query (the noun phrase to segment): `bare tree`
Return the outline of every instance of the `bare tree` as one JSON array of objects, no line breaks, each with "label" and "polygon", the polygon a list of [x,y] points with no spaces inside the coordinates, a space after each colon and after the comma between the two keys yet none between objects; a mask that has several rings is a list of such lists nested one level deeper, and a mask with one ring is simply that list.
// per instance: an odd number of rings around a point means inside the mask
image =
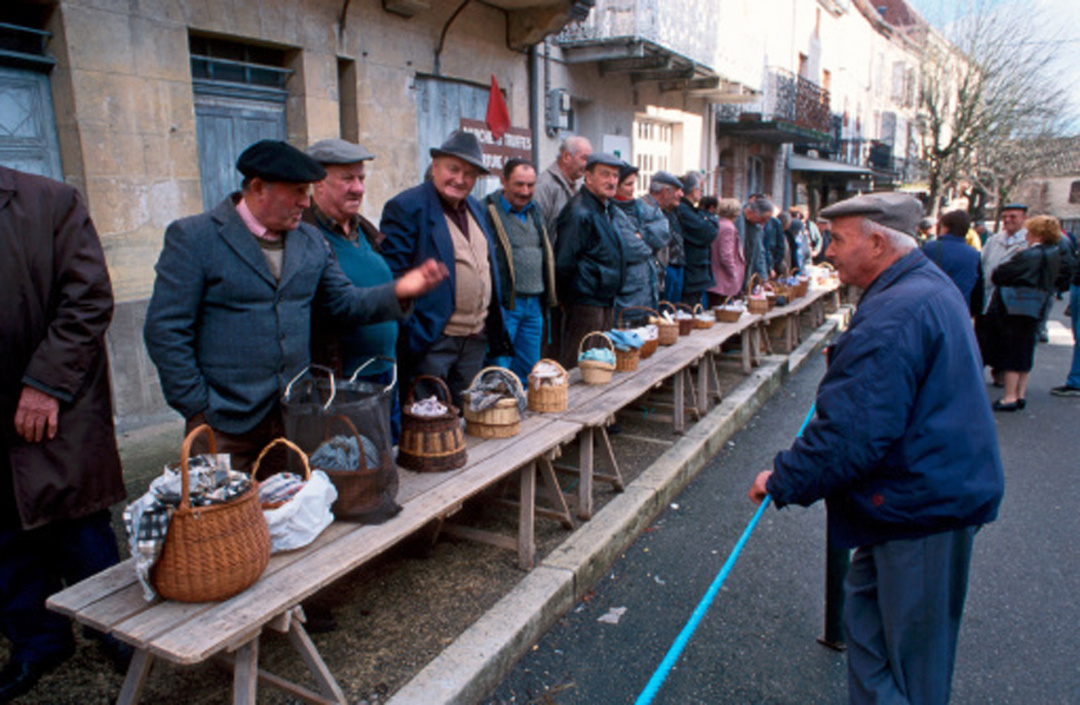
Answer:
[{"label": "bare tree", "polygon": [[923,34],[923,60],[921,68],[921,131],[929,183],[930,207],[936,213],[942,192],[964,177],[1001,203],[1009,198],[1021,181],[1039,167],[1045,152],[1041,147],[1061,132],[1067,103],[1057,78],[1046,70],[1055,45],[1053,35],[1048,37],[1032,3],[958,0],[951,17],[940,31],[929,30]]}]

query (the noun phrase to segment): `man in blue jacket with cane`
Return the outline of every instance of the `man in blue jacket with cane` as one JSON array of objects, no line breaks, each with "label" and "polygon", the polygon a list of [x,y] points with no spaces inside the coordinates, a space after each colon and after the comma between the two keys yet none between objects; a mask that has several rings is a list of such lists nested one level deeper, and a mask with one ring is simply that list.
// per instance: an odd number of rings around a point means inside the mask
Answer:
[{"label": "man in blue jacket with cane", "polygon": [[817,416],[790,449],[777,454],[773,470],[759,473],[749,494],[758,503],[768,494],[778,507],[827,500],[829,537],[835,547],[855,549],[845,586],[844,630],[848,649],[849,697],[850,703],[915,703],[929,705],[948,702],[974,536],[981,525],[994,519],[1005,488],[995,426],[989,407],[967,305],[949,279],[917,249],[913,233],[922,215],[921,204],[903,193],[861,195],[834,205],[821,212],[833,224],[828,254],[843,281],[865,290],[850,326],[829,349],[829,365],[816,397]]}]

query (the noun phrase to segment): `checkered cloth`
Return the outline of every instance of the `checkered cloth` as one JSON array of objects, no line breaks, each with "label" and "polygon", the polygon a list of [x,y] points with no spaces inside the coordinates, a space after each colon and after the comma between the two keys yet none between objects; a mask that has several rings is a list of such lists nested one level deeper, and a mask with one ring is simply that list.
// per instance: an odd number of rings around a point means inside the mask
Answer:
[{"label": "checkered cloth", "polygon": [[[182,488],[181,470],[176,466],[166,466],[163,475],[154,480],[145,494],[124,509],[123,519],[138,579],[143,587],[145,600],[150,601],[157,596],[150,582],[150,571],[157,560],[165,540],[171,516],[180,503]],[[198,507],[229,502],[247,492],[251,483],[250,475],[232,470],[228,454],[198,456],[189,460],[189,494],[191,506]]]}]

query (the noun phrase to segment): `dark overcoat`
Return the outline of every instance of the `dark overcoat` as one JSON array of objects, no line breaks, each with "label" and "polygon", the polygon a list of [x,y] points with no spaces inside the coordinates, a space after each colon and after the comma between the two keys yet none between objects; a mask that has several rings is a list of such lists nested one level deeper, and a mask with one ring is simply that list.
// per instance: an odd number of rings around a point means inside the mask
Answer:
[{"label": "dark overcoat", "polygon": [[[11,478],[0,478],[0,492],[13,493],[22,528],[31,529],[59,520],[83,517],[123,500],[125,493],[115,437],[104,335],[111,320],[113,305],[112,291],[102,248],[88,212],[75,189],[58,182],[0,167],[0,290],[4,291],[0,314],[0,443],[11,469]],[[14,433],[14,415],[23,385],[30,385],[60,400],[57,437],[37,443],[26,443]]]}]

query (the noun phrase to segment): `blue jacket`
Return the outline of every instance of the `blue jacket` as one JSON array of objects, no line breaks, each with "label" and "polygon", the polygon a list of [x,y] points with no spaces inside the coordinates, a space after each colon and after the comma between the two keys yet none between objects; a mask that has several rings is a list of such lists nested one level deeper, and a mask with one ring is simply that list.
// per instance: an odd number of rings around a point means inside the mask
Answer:
[{"label": "blue jacket", "polygon": [[718,225],[711,223],[688,199],[683,198],[675,209],[683,234],[685,259],[684,264],[684,278],[683,291],[689,293],[702,292],[715,285],[710,264],[710,248],[718,233]]},{"label": "blue jacket", "polygon": [[[922,245],[925,256],[941,268],[958,287],[965,301],[969,303],[973,301],[972,295],[976,288],[976,284],[982,281],[981,259],[978,251],[966,243],[965,238],[955,235],[947,234]],[[978,300],[981,305],[982,299],[982,287],[978,289]],[[977,307],[971,310],[978,311]]]},{"label": "blue jacket", "polygon": [[995,427],[982,375],[982,365],[967,307],[955,286],[919,251],[912,251],[881,274],[865,292],[848,330],[831,346],[829,367],[817,391],[817,415],[791,449],[777,454],[767,490],[779,507],[791,503],[808,505],[823,497],[827,501],[830,536],[837,547],[852,548],[896,539],[915,538],[994,520],[1005,486]]},{"label": "blue jacket", "polygon": [[[402,192],[385,204],[379,228],[385,236],[381,252],[396,278],[431,257],[444,264],[450,275],[433,290],[416,300],[413,314],[402,325],[402,333],[405,338],[406,351],[414,357],[422,357],[441,335],[454,310],[456,286],[456,273],[453,242],[438,194],[432,182],[427,181]],[[469,195],[466,200],[469,211],[487,238],[492,280],[492,298],[489,303],[486,330],[491,356],[507,354],[508,343],[500,309],[501,293],[497,258],[493,238],[480,203]]]},{"label": "blue jacket", "polygon": [[208,213],[176,220],[167,228],[143,335],[151,358],[156,364],[166,401],[187,419],[203,411],[212,428],[239,435],[250,430],[273,408],[289,381],[309,364],[312,311],[316,306],[344,324],[363,324],[405,316],[391,283],[364,289],[354,288],[340,268],[327,242],[317,230],[304,223],[286,234],[281,281],[276,281],[256,240],[235,209],[236,193]]}]

